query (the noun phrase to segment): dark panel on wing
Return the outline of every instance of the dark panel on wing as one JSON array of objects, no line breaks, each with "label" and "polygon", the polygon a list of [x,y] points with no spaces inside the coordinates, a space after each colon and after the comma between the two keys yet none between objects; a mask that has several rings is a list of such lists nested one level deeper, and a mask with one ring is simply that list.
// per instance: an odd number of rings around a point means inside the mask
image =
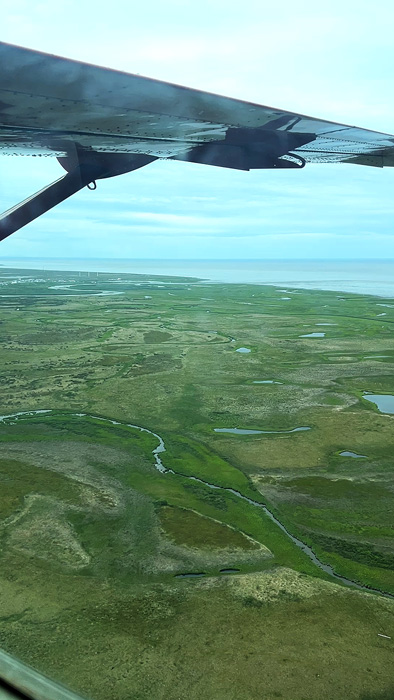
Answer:
[{"label": "dark panel on wing", "polygon": [[284,131],[273,131],[262,128],[247,129],[243,128],[236,129],[230,128],[227,132],[224,141],[196,146],[180,156],[174,156],[175,159],[210,165],[243,170],[275,168],[304,167],[305,162],[303,158],[283,159],[283,156],[292,155],[293,151],[303,145],[315,140],[315,134],[301,134]]}]

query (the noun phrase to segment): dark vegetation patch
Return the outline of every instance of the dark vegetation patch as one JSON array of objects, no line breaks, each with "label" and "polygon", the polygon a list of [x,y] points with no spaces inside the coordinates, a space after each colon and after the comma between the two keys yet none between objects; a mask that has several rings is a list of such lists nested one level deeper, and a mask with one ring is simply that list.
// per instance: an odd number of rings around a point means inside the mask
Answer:
[{"label": "dark vegetation patch", "polygon": [[378,549],[371,544],[367,544],[359,541],[340,538],[329,537],[318,533],[313,533],[313,540],[322,547],[325,551],[332,552],[338,552],[341,556],[372,567],[376,567],[385,569],[394,570],[394,554],[387,549]]},{"label": "dark vegetation patch", "polygon": [[[385,690],[376,692],[372,691],[362,692],[360,696],[359,700],[393,700],[394,696],[394,684]],[[370,669],[370,673],[371,671],[373,669]]]},{"label": "dark vegetation patch", "polygon": [[113,366],[125,364],[131,364],[133,356],[131,355],[120,355],[108,354],[104,354],[101,358],[96,361],[98,365],[99,364],[103,366]]},{"label": "dark vegetation patch", "polygon": [[220,492],[210,490],[198,485],[194,484],[185,484],[184,488],[187,490],[192,492],[199,499],[218,510],[226,511],[228,506],[226,499]]},{"label": "dark vegetation patch", "polygon": [[80,487],[76,484],[71,482],[61,474],[37,467],[24,461],[1,458],[0,463],[0,519],[4,519],[23,506],[24,498],[30,494],[43,494],[57,498],[71,504],[80,503]]},{"label": "dark vegetation patch", "polygon": [[168,371],[175,371],[181,369],[182,365],[180,358],[175,358],[170,354],[163,353],[145,354],[140,352],[130,356],[131,366],[125,376],[130,376],[163,372]]},{"label": "dark vegetation patch", "polygon": [[202,516],[194,511],[173,507],[163,506],[159,512],[159,516],[161,524],[166,534],[177,544],[193,547],[201,547],[218,548],[227,547],[231,548],[252,549],[258,548],[258,544],[247,538],[240,532],[209,518]]},{"label": "dark vegetation patch", "polygon": [[336,479],[319,476],[310,476],[283,480],[282,485],[300,493],[307,494],[313,498],[324,499],[349,499],[351,500],[368,499],[369,501],[383,497],[389,497],[392,495],[390,491],[382,485],[374,481],[368,482],[361,482],[353,480],[341,478]]},{"label": "dark vegetation patch", "polygon": [[[15,342],[22,345],[49,345],[64,342],[74,342],[74,329],[67,326],[63,327],[56,326],[42,332],[29,333],[21,334]],[[83,329],[78,330],[79,340],[87,340],[95,336],[95,328],[84,327]]]},{"label": "dark vegetation patch", "polygon": [[171,340],[174,337],[169,333],[161,331],[149,331],[144,334],[144,342],[148,344],[156,344],[164,342]]}]

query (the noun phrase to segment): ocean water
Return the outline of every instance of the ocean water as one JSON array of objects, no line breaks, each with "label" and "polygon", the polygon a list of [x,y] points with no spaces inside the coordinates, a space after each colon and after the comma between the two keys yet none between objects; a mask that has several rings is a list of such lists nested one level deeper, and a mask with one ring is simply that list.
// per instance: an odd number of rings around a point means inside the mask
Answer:
[{"label": "ocean water", "polygon": [[8,267],[43,270],[56,270],[147,274],[169,276],[181,276],[194,277],[220,283],[247,283],[276,285],[285,292],[296,288],[330,290],[394,298],[394,260],[350,261],[328,261],[295,260],[291,261],[257,260],[157,260],[105,259],[75,259],[1,258],[0,266]]}]

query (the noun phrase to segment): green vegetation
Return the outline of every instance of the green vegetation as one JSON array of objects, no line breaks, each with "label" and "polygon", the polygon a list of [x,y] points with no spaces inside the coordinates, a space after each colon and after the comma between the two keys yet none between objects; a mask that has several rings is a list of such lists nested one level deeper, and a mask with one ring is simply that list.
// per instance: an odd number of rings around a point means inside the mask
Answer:
[{"label": "green vegetation", "polygon": [[[0,645],[92,698],[179,698],[235,699],[361,700],[390,697],[390,648],[392,633],[394,601],[336,585],[264,512],[229,489],[267,506],[291,533],[312,547],[317,556],[345,578],[394,594],[393,480],[393,416],[381,414],[374,404],[363,399],[363,392],[394,394],[393,363],[394,308],[387,307],[383,318],[375,297],[298,290],[284,303],[274,287],[216,284],[141,276],[3,270],[2,291],[0,394],[0,419]],[[277,432],[247,435],[214,432],[214,428],[235,428]],[[177,574],[205,572],[202,579],[179,580]],[[340,455],[344,451],[367,455],[362,460]],[[220,569],[238,569],[240,574],[224,577]],[[300,337],[317,331],[326,333],[321,339]],[[247,355],[234,352],[241,346],[252,349]],[[158,456],[167,472],[156,469]],[[47,411],[16,416],[19,411]],[[166,450],[155,453],[162,439]],[[285,433],[301,426],[310,430]]]}]

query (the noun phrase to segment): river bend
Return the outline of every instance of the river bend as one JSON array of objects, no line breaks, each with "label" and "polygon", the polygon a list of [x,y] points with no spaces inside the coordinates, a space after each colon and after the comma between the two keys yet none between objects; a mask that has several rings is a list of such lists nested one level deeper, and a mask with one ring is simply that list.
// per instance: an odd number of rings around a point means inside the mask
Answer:
[{"label": "river bend", "polygon": [[[388,598],[394,598],[394,595],[371,587],[364,586],[352,580],[337,574],[331,566],[322,562],[313,552],[312,548],[290,533],[287,529],[273,513],[268,509],[266,505],[243,495],[242,493],[230,487],[222,487],[206,481],[198,477],[188,475],[177,472],[169,468],[165,467],[159,455],[166,451],[165,445],[163,439],[156,433],[146,428],[133,424],[114,420],[86,413],[64,413],[63,415],[85,418],[86,417],[101,421],[108,424],[115,425],[123,425],[144,432],[148,433],[153,436],[158,440],[158,446],[152,452],[156,469],[163,475],[169,473],[198,482],[212,489],[216,489],[229,492],[250,504],[261,509],[286,535],[289,539],[307,555],[316,566],[331,576],[336,580],[347,586],[371,593],[372,592]],[[44,414],[61,415],[61,412],[50,409],[40,409],[42,410],[22,411],[0,416],[0,423],[9,422],[11,423],[20,419],[31,416]]]}]

